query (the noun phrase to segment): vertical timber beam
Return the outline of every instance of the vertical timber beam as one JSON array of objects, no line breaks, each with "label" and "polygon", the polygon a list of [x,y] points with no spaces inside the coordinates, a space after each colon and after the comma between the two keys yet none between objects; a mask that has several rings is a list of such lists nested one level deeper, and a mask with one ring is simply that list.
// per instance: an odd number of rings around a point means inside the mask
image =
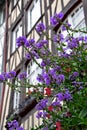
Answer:
[{"label": "vertical timber beam", "polygon": [[87,0],[82,0],[84,11],[85,19],[86,27],[87,25]]}]

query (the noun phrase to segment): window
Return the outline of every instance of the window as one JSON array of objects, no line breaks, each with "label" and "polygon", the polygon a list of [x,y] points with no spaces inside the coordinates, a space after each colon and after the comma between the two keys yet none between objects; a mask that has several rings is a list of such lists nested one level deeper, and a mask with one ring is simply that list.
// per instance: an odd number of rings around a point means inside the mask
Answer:
[{"label": "window", "polygon": [[11,50],[12,54],[16,49],[16,39],[20,36],[22,36],[22,23],[21,22],[17,25],[19,26],[15,26],[17,27],[13,30],[12,35],[13,35],[12,38],[12,52]]},{"label": "window", "polygon": [[78,25],[81,24],[84,18],[84,14],[83,7],[81,4],[77,9],[75,9],[71,15],[71,20],[73,28],[77,28]]},{"label": "window", "polygon": [[[15,102],[13,103],[13,109],[17,109],[19,107],[19,102],[20,102],[20,93],[18,91],[20,88],[18,87],[16,90],[14,90],[14,101],[13,102]],[[19,83],[17,81],[15,81],[15,84],[19,86]],[[17,91],[16,91],[17,90]]]},{"label": "window", "polygon": [[27,17],[28,22],[27,20],[28,26],[28,33],[35,24],[41,15],[40,10],[40,0],[34,0],[29,8],[27,12],[27,15],[28,19]]},{"label": "window", "polygon": [[[70,15],[69,14],[67,18],[64,22],[64,23],[68,23],[66,22],[70,23],[73,29],[81,29],[85,28],[86,24],[85,25],[84,12],[83,7],[81,3]],[[65,38],[67,35],[67,31],[66,30],[64,31],[61,30],[61,27],[59,30],[63,35],[64,33]],[[78,33],[74,33],[75,37],[82,35],[85,35],[79,32]]]},{"label": "window", "polygon": [[[74,29],[78,29],[76,30],[81,29],[85,29],[86,26],[84,17],[84,13],[82,4],[80,4],[77,8],[73,10],[74,11],[69,14],[71,15],[67,15],[69,16],[65,19],[64,23],[68,23],[72,25],[70,26]],[[61,33],[65,36],[63,37],[66,38],[68,34],[67,30],[65,30],[63,31],[61,27],[60,27],[57,33],[59,33],[57,34]],[[74,31],[73,36],[75,37],[82,36],[87,35],[81,32],[75,33]],[[70,53],[72,51],[69,49],[67,49],[67,53]],[[65,49],[67,45],[67,42],[63,43],[65,44]],[[56,46],[57,47],[59,47],[57,43]],[[73,33],[71,32],[70,31],[69,29],[69,32],[70,33]],[[58,52],[60,52],[59,50]]]},{"label": "window", "polygon": [[[30,61],[29,65],[27,67],[27,71],[29,83],[32,84],[36,85],[38,83],[37,78],[38,74],[41,74],[42,70],[41,69],[35,62],[31,61]],[[40,63],[41,63],[42,60],[41,59],[37,59],[37,62]],[[25,90],[28,91],[28,89]],[[31,89],[33,89],[32,87]]]},{"label": "window", "polygon": [[15,6],[17,2],[17,0],[14,0],[13,2],[13,6]]},{"label": "window", "polygon": [[0,24],[1,26],[4,22],[5,18],[5,8],[4,10],[0,10]]}]

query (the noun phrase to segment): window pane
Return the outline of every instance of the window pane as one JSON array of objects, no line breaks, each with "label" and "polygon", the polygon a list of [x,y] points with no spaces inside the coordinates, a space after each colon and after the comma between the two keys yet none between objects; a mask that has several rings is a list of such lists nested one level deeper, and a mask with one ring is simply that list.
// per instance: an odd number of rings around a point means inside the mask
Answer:
[{"label": "window pane", "polygon": [[84,20],[84,14],[83,7],[82,7],[78,9],[72,14],[71,18],[72,17],[73,28],[74,27],[76,27],[82,20],[83,18]]},{"label": "window pane", "polygon": [[[13,109],[17,109],[19,107],[19,101],[20,101],[20,93],[18,92],[18,90],[20,90],[20,88],[18,87],[18,88],[16,88],[16,90],[14,91],[14,104],[13,104]],[[19,86],[19,83],[17,81],[15,81],[15,84]],[[17,91],[16,91],[17,90]]]},{"label": "window pane", "polygon": [[28,31],[30,31],[30,30],[35,24],[40,17],[41,16],[40,9],[40,0],[35,1],[37,0],[33,1],[29,9],[28,10],[27,15],[28,19],[27,23],[28,21]]},{"label": "window pane", "polygon": [[20,22],[16,28],[15,28],[13,32],[13,36],[11,37],[13,37],[12,42],[12,52],[14,52],[16,48],[16,39],[20,36],[22,36],[22,24]]}]

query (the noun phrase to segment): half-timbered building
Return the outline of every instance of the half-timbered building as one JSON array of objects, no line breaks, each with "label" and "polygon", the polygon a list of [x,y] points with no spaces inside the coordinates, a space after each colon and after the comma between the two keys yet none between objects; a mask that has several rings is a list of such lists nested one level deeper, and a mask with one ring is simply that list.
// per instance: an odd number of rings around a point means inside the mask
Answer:
[{"label": "half-timbered building", "polygon": [[[40,35],[37,32],[35,28],[38,23],[42,22],[48,27],[47,30],[49,36],[52,36],[56,31],[61,32],[60,26],[56,26],[56,27],[51,29],[49,25],[50,25],[50,17],[54,15],[56,13],[58,13],[62,11],[64,15],[63,21],[66,22],[67,21],[72,24],[72,27],[76,29],[82,28],[86,26],[87,22],[87,0],[7,0],[7,18],[6,25],[7,25],[6,32],[6,36],[5,57],[5,66],[6,72],[8,72],[12,70],[14,70],[17,72],[17,76],[21,71],[26,71],[29,77],[30,82],[35,84],[37,82],[35,79],[37,75],[41,71],[38,67],[33,61],[29,61],[25,59],[25,52],[23,47],[17,48],[16,43],[16,39],[20,36],[26,36],[28,39],[33,38],[37,41],[40,39]],[[19,121],[24,128],[26,130],[31,130],[29,129],[36,126],[34,125],[38,125],[41,124],[41,120],[37,120],[35,114],[36,116],[35,104],[36,106],[36,100],[32,97],[26,95],[26,93],[27,89],[23,88],[20,88],[23,93],[19,93],[13,90],[7,86],[5,86],[5,87],[2,112],[1,119],[1,130],[5,130],[6,120],[8,117],[12,116]],[[48,46],[50,50],[55,52],[55,48],[51,42],[50,41],[49,46]],[[66,31],[63,32],[65,36],[66,35]],[[49,30],[50,28],[51,30],[50,32]],[[81,34],[80,34],[78,35],[83,35]],[[15,81],[12,82],[15,83]]]}]

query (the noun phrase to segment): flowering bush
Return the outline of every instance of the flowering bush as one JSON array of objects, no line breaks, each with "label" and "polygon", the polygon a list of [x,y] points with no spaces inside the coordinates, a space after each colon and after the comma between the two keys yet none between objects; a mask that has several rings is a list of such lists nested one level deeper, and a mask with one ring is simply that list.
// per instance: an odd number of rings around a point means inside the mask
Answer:
[{"label": "flowering bush", "polygon": [[[29,88],[33,87],[34,91],[34,93],[29,91],[29,93],[37,99],[38,103],[36,106],[37,114],[36,116],[39,120],[40,118],[42,119],[42,123],[41,125],[36,127],[35,129],[33,128],[30,130],[86,130],[87,128],[87,36],[85,35],[85,36],[74,37],[74,33],[82,32],[82,33],[86,34],[86,32],[86,31],[79,29],[81,30],[74,30],[69,23],[62,23],[63,13],[58,13],[60,14],[55,14],[51,19],[51,26],[55,27],[56,25],[60,24],[62,28],[63,31],[67,29],[67,36],[65,37],[62,33],[56,34],[53,35],[53,37],[49,37],[46,33],[46,29],[47,27],[42,23],[38,24],[36,28],[37,32],[41,35],[45,35],[47,39],[45,40],[40,39],[38,43],[34,41],[36,40],[32,39],[27,40],[24,36],[18,38],[17,41],[17,45],[18,47],[22,46],[24,47],[26,51],[26,55],[25,56],[28,60],[32,60],[42,69],[42,73],[37,76],[38,84],[36,85],[28,84],[30,83],[26,80],[27,76],[25,72],[19,74],[17,78],[16,77],[16,72],[12,71],[8,73],[4,73],[0,75],[0,81],[6,82],[8,85],[12,85],[10,86],[15,89],[19,86],[15,85],[14,85],[9,82],[7,82],[7,79],[13,79],[13,77],[16,81],[18,77],[20,80],[24,80],[22,82],[22,87],[23,85]],[[50,41],[55,46],[56,52],[55,54],[49,50],[48,45]],[[42,60],[41,64],[40,62],[39,64],[37,59],[42,59]],[[21,84],[21,81],[18,82]]]}]

